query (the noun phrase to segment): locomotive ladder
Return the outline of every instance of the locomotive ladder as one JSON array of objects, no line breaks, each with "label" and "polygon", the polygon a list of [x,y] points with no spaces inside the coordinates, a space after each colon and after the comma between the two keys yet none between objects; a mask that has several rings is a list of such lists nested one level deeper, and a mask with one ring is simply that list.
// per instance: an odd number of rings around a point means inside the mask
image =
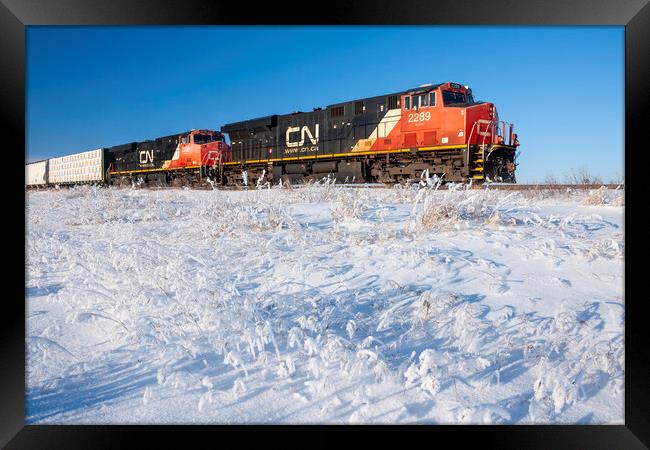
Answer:
[{"label": "locomotive ladder", "polygon": [[[500,138],[503,144],[506,144],[506,137],[505,135],[507,126],[509,125],[509,133],[507,145],[512,145],[513,137],[513,124],[509,124],[504,121],[499,121],[480,119],[475,121],[472,127],[467,141],[466,160],[467,167],[470,167],[470,162],[477,165],[470,169],[470,173],[475,172],[472,176],[473,179],[484,179],[484,164],[491,153],[486,154],[487,147],[492,144],[495,137]],[[473,153],[474,158],[470,158],[471,139],[476,128],[476,134],[482,136],[481,142],[478,146],[478,150]],[[481,130],[481,124],[486,124],[485,131]],[[501,133],[499,133],[499,125],[502,124]],[[490,137],[490,143],[486,143],[487,137]]]},{"label": "locomotive ladder", "polygon": [[[220,176],[222,175],[222,158],[220,152],[215,150],[211,150],[206,153],[201,162],[200,168],[199,169],[200,181],[202,181],[203,172],[203,168],[208,166],[207,165],[206,163],[208,159],[209,160],[212,155],[217,155],[218,157],[219,162]],[[213,168],[217,165],[216,161],[212,164],[212,168]]]},{"label": "locomotive ladder", "polygon": [[[485,139],[487,135],[489,135],[488,131],[492,122],[483,119],[479,119],[473,123],[467,142],[466,157],[465,165],[466,164],[473,179],[484,179],[483,166],[485,159]],[[471,149],[472,136],[473,136],[475,129],[478,136],[482,134],[483,138],[478,150],[475,151],[473,155],[470,153]],[[486,131],[481,131],[481,124],[487,123]],[[476,166],[472,168],[469,164],[476,164]],[[476,172],[473,175],[472,172]]]}]

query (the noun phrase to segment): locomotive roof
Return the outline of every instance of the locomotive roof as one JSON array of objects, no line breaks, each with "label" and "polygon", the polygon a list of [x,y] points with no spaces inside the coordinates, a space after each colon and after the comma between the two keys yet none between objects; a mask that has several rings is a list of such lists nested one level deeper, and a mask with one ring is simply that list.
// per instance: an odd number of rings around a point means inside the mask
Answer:
[{"label": "locomotive roof", "polygon": [[426,92],[439,87],[447,83],[446,81],[445,83],[441,83],[429,85],[425,85],[410,89],[407,90],[400,93],[409,93],[407,92],[417,93]]},{"label": "locomotive roof", "polygon": [[124,149],[128,149],[132,145],[141,143],[152,142],[159,140],[175,138],[176,136],[187,135],[194,131],[203,132],[211,132],[220,133],[219,131],[208,129],[194,129],[180,132],[158,137],[151,139],[147,139],[140,141],[136,141],[105,147],[108,151],[113,152],[119,151]]},{"label": "locomotive roof", "polygon": [[245,129],[256,129],[266,127],[270,127],[274,126],[277,120],[278,115],[269,115],[260,117],[232,123],[226,124],[221,127],[221,132],[228,132]]},{"label": "locomotive roof", "polygon": [[357,99],[344,101],[330,104],[323,108],[314,108],[313,111],[297,111],[290,113],[270,115],[255,118],[226,124],[221,127],[221,131],[226,133],[238,130],[247,129],[254,129],[263,126],[272,126],[274,121],[279,116],[286,116],[299,114],[312,113],[318,111],[324,111],[331,108],[360,101],[378,100],[388,96],[401,95],[408,93],[418,94],[419,93],[424,93],[448,83],[448,82],[427,85],[396,92],[370,97],[366,97]]}]

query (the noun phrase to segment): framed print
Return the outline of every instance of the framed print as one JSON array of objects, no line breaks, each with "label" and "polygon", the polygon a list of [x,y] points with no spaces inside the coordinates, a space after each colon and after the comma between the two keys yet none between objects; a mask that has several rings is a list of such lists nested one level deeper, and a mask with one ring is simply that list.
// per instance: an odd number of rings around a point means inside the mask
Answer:
[{"label": "framed print", "polygon": [[[117,446],[154,426],[163,441],[197,433],[244,431],[262,425],[306,425],[324,433],[368,429],[328,425],[422,425],[415,427],[372,427],[377,438],[387,432],[471,440],[501,448],[643,448],[648,445],[646,329],[642,307],[626,269],[641,250],[625,238],[641,223],[639,194],[643,123],[649,96],[646,82],[650,10],[646,2],[457,3],[443,4],[345,2],[316,10],[267,4],[255,8],[223,3],[22,2],[3,0],[3,118],[12,141],[6,148],[12,167],[24,147],[25,178],[7,170],[8,217],[23,216],[24,242],[7,235],[12,253],[24,255],[25,265],[6,285],[25,279],[25,304],[10,300],[3,330],[3,389],[1,441],[7,448]],[[306,427],[270,427],[280,433]]]}]

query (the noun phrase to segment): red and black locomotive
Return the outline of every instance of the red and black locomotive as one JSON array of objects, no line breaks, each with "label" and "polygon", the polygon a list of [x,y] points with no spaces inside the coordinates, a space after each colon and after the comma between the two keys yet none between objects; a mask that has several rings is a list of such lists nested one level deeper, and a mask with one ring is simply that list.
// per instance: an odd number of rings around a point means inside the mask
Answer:
[{"label": "red and black locomotive", "polygon": [[489,102],[475,101],[470,88],[456,83],[447,82],[435,85],[427,85],[401,92],[330,105],[324,109],[316,108],[310,112],[296,112],[284,115],[274,115],[229,124],[222,127],[221,132],[230,136],[232,160],[224,163],[223,182],[227,184],[240,184],[245,170],[248,181],[263,177],[276,183],[281,179],[290,182],[321,178],[330,174],[340,182],[377,182],[390,183],[419,179],[425,171],[443,177],[446,181],[479,180],[515,182],[517,135],[513,133],[513,125],[500,120],[495,105]]},{"label": "red and black locomotive", "polygon": [[166,136],[141,142],[135,142],[116,146],[105,149],[108,163],[107,180],[108,184],[130,184],[134,181],[140,181],[150,185],[179,185],[196,184],[208,179],[217,180],[221,178],[221,171],[224,162],[230,161],[230,148],[225,142],[224,134],[211,130],[192,130],[187,132]]}]

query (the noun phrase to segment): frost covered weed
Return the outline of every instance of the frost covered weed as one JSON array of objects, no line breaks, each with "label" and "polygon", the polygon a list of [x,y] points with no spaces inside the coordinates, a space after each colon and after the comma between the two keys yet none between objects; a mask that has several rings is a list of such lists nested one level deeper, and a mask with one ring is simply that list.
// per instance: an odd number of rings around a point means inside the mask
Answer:
[{"label": "frost covered weed", "polygon": [[340,194],[336,198],[332,212],[332,218],[336,224],[340,224],[344,222],[348,222],[358,220],[361,218],[361,214],[364,206],[363,200],[359,199],[348,193]]},{"label": "frost covered weed", "polygon": [[590,191],[589,193],[582,203],[584,205],[592,206],[597,205],[624,206],[624,196],[622,191],[609,189],[604,186],[598,189]]},{"label": "frost covered weed", "polygon": [[[481,385],[501,382],[501,373],[511,367],[523,366],[537,372],[538,376],[532,387],[533,395],[526,420],[535,423],[558,420],[559,415],[569,406],[592,396],[596,390],[606,384],[621,386],[624,375],[624,353],[622,334],[612,341],[598,333],[598,324],[581,319],[593,310],[593,305],[587,305],[584,311],[563,310],[550,319],[522,317],[518,325],[515,317],[508,317],[508,333],[498,332],[500,321],[482,315],[479,309],[454,295],[427,292],[413,303],[413,318],[415,326],[410,338],[418,339],[420,329],[441,341],[435,348],[425,348],[403,373],[406,387],[416,386],[433,396],[454,383],[457,377]],[[471,368],[477,371],[474,375],[469,375]]]},{"label": "frost covered weed", "polygon": [[592,261],[598,258],[624,258],[624,241],[621,236],[619,239],[607,239],[594,241],[588,249],[582,251],[583,256]]},{"label": "frost covered weed", "polygon": [[614,190],[604,187],[589,193],[576,189],[559,190],[547,189],[519,191],[505,194],[495,190],[476,191],[464,189],[453,189],[449,191],[437,191],[429,189],[420,189],[412,199],[413,207],[412,220],[407,226],[407,231],[448,231],[483,225],[499,226],[533,225],[548,228],[559,228],[566,229],[571,223],[571,217],[554,222],[552,218],[547,222],[531,211],[526,218],[520,219],[516,214],[518,210],[525,209],[534,210],[541,202],[562,200],[568,201],[576,197],[583,197],[582,205],[593,205],[624,206],[624,196],[622,190]]},{"label": "frost covered weed", "polygon": [[432,229],[435,227],[445,227],[452,228],[461,218],[461,213],[457,205],[443,204],[433,205],[428,202],[424,206],[423,211],[419,217],[418,224],[425,229]]},{"label": "frost covered weed", "polygon": [[241,225],[250,224],[250,229],[260,232],[277,230],[287,225],[286,213],[280,208],[271,206],[265,207],[254,207],[245,211],[245,213],[238,217],[238,224]]},{"label": "frost covered weed", "polygon": [[561,421],[559,415],[568,407],[594,395],[596,391],[605,386],[621,386],[624,378],[624,347],[621,333],[613,340],[606,339],[597,332],[597,327],[590,326],[574,312],[562,311],[556,315],[550,323],[547,322],[540,327],[551,334],[548,340],[549,350],[539,358],[535,368],[538,376],[533,386],[534,395],[528,410],[528,422],[548,421]]},{"label": "frost covered weed", "polygon": [[416,322],[423,323],[431,320],[440,321],[444,313],[451,311],[461,302],[458,296],[452,293],[435,294],[433,291],[429,291],[422,294],[413,304],[413,318]]},{"label": "frost covered weed", "polygon": [[570,201],[576,197],[583,198],[581,204],[587,206],[598,206],[602,205],[615,206],[624,206],[624,189],[620,188],[610,188],[603,186],[597,189],[587,190],[573,188],[569,187],[562,189],[551,189],[545,188],[542,184],[537,188],[517,191],[517,195],[532,202],[538,203],[542,201]]},{"label": "frost covered weed", "polygon": [[[493,208],[489,205],[489,199],[485,196],[467,191],[444,193],[430,192],[425,194],[420,213],[416,216],[414,227],[412,224],[410,229],[421,230],[434,230],[438,231],[454,229],[461,225],[472,224],[481,219],[484,221],[489,218]],[[417,206],[417,197],[414,205]]]},{"label": "frost covered weed", "polygon": [[449,363],[445,356],[437,353],[431,349],[426,349],[418,356],[418,363],[411,364],[404,374],[407,386],[411,386],[418,383],[421,389],[432,395],[437,394],[441,388],[441,380],[445,378],[447,374],[447,367]]},{"label": "frost covered weed", "polygon": [[542,200],[560,200],[569,199],[575,192],[575,190],[570,188],[564,189],[547,189],[542,186],[538,186],[537,188],[533,189],[528,189],[520,191],[517,191],[517,194],[526,199],[534,202],[538,202]]}]

